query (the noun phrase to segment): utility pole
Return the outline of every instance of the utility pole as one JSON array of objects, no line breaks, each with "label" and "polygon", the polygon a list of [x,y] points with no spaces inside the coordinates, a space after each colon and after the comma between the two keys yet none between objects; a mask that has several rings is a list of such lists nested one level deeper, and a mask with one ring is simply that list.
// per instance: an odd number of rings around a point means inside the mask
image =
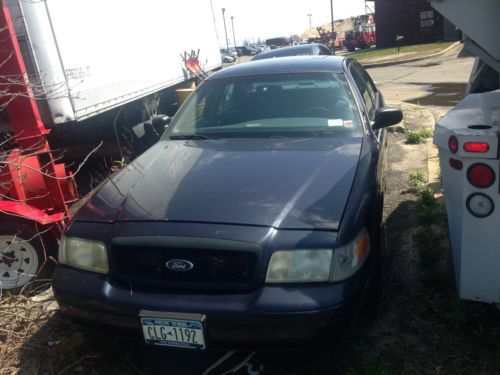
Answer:
[{"label": "utility pole", "polygon": [[227,35],[227,31],[225,19],[225,8],[222,8],[223,22],[224,26],[225,36],[227,51],[229,54],[229,43]]},{"label": "utility pole", "polygon": [[312,14],[310,13],[306,15],[309,17],[309,27],[311,30],[312,26],[312,20],[311,22]]},{"label": "utility pole", "polygon": [[234,16],[231,16],[231,20],[232,28],[233,38],[234,46],[236,49],[236,41],[235,37],[234,24]]},{"label": "utility pole", "polygon": [[332,52],[335,56],[335,38],[334,40],[335,34],[334,21],[333,4],[333,0],[330,0],[331,10],[331,19],[332,35],[331,33],[333,40]]}]

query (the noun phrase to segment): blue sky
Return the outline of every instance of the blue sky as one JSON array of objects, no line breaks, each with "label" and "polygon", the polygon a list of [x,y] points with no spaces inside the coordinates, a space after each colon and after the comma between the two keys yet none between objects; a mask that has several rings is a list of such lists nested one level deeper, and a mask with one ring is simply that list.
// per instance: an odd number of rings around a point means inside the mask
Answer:
[{"label": "blue sky", "polygon": [[[226,8],[225,14],[228,37],[232,44],[232,35],[231,16],[234,16],[234,27],[238,45],[245,39],[267,38],[295,34],[300,34],[309,27],[309,21],[308,14],[312,14],[312,26],[330,22],[330,0],[212,0],[220,43],[224,45],[224,31],[221,8]],[[365,13],[365,0],[333,0],[334,8],[334,19],[340,19]],[[373,1],[368,4],[373,7]]]}]

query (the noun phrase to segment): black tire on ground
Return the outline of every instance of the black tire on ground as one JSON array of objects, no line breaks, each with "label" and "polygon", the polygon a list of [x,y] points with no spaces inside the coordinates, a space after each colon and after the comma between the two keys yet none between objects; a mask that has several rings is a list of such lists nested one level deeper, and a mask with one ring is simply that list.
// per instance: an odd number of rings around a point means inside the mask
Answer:
[{"label": "black tire on ground", "polygon": [[4,214],[0,216],[0,288],[4,291],[8,290],[13,293],[17,293],[34,284],[33,281],[41,281],[51,278],[55,263],[49,257],[57,258],[57,241],[53,234],[49,232],[49,228],[31,221]]},{"label": "black tire on ground", "polygon": [[361,320],[365,325],[370,326],[375,320],[380,306],[382,286],[381,274],[382,266],[381,253],[380,249],[376,249],[374,261],[373,271],[369,286],[367,292],[365,303],[362,309],[360,316]]},{"label": "black tire on ground", "polygon": [[374,221],[371,237],[372,241],[372,249],[374,257],[373,262],[373,270],[364,305],[360,315],[361,320],[368,326],[373,323],[377,315],[380,306],[382,290],[382,273],[383,263],[382,258],[383,254],[382,247],[382,236],[384,232],[383,219],[384,195],[381,193],[377,206],[377,214]]}]

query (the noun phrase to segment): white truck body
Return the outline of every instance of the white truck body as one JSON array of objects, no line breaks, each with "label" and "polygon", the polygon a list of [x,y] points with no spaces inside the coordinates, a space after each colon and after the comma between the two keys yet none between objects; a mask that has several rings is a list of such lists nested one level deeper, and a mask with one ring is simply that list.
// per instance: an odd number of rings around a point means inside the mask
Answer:
[{"label": "white truck body", "polygon": [[[500,25],[498,18],[500,11],[500,0],[431,0],[431,5],[464,32],[465,47],[476,56],[476,63],[472,72],[467,92],[472,92],[437,123],[434,142],[439,149],[440,163],[447,211],[453,262],[458,294],[463,299],[492,303],[500,303],[500,229],[500,158],[499,154],[500,120],[500,92],[498,83],[500,70],[500,44],[498,40]],[[468,173],[481,165],[482,175],[476,175],[476,179],[488,176],[489,186],[475,183],[468,178]],[[457,140],[450,143],[450,139]]]},{"label": "white truck body", "polygon": [[197,54],[201,67],[207,72],[222,66],[212,7],[210,0],[198,0],[194,2],[146,0],[137,1],[127,0],[47,0],[41,1],[9,0],[9,6],[24,54],[32,58],[31,64],[41,81],[54,124],[82,120],[192,78],[185,66],[183,56]]},{"label": "white truck body", "polygon": [[[486,93],[470,94],[437,123],[434,142],[439,149],[441,171],[447,211],[453,262],[459,298],[490,303],[500,303],[500,275],[499,271],[500,259],[500,162],[498,153],[500,128],[500,90]],[[468,181],[467,172],[470,167],[479,163],[486,164],[495,172],[495,182],[487,188],[476,188]],[[467,205],[469,198],[476,194],[482,194],[490,198],[493,205],[492,213],[485,217],[478,217],[472,214]],[[467,152],[463,146],[468,142],[480,142],[489,144],[489,151],[481,153]],[[455,154],[450,150],[449,141],[453,135],[458,141],[458,149]],[[453,168],[457,160],[461,163],[462,169]]]}]

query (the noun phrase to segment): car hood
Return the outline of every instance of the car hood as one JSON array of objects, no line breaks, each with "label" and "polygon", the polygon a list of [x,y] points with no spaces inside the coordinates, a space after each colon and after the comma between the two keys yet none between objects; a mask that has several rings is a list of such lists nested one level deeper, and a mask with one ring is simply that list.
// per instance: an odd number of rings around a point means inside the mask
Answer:
[{"label": "car hood", "polygon": [[139,158],[109,179],[80,210],[74,218],[78,221],[161,221],[213,223],[264,226],[287,229],[322,229],[337,230],[351,189],[359,158],[362,138],[328,138],[296,139],[232,139],[183,141],[177,140],[160,141]]}]

